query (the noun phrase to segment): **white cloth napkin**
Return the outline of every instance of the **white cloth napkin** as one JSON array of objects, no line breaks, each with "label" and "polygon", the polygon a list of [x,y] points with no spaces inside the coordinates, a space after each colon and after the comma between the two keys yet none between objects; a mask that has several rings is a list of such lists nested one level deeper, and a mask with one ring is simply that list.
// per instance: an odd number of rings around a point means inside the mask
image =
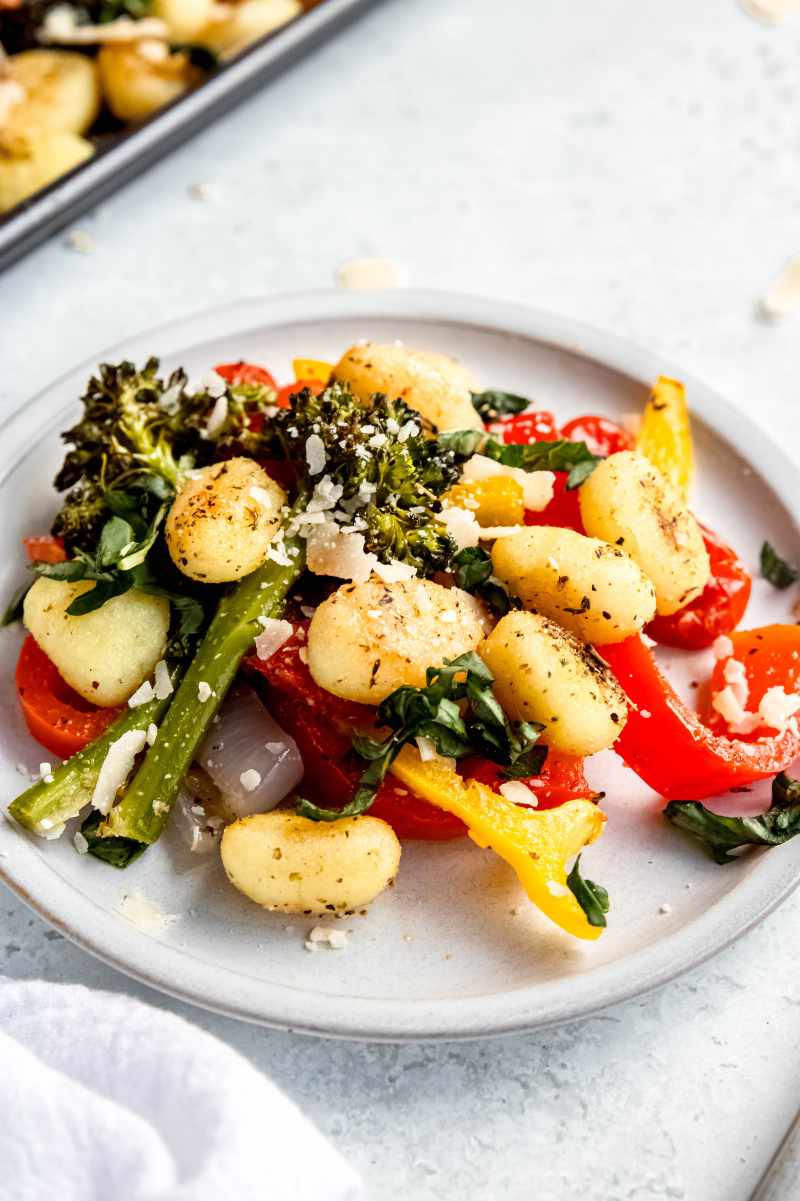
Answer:
[{"label": "white cloth napkin", "polygon": [[0,1201],[355,1201],[363,1195],[357,1175],[291,1102],[237,1053],[183,1019],[121,995],[96,992],[80,986],[27,982],[0,982]]}]

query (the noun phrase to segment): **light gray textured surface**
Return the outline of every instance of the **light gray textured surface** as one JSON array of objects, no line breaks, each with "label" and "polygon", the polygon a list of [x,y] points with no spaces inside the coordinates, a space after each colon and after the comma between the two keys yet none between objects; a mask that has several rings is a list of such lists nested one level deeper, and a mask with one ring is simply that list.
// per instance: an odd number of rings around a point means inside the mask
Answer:
[{"label": "light gray textured surface", "polygon": [[[55,242],[0,278],[0,412],[8,413],[60,371],[134,330],[244,294],[324,285],[342,260],[360,254],[388,255],[405,263],[413,284],[504,295],[572,314],[664,349],[797,444],[797,322],[770,327],[753,320],[753,301],[789,255],[800,253],[800,145],[798,139],[800,20],[773,29],[756,24],[730,0],[604,0],[604,4],[473,0],[391,0],[341,38],[82,222],[97,250],[85,258]],[[174,1007],[228,1040],[274,1076],[364,1170],[376,1201],[492,1198],[595,1201],[679,1197],[692,1201],[745,1201],[798,1104],[800,973],[796,948],[799,896],[741,942],[682,982],[584,1024],[504,1042],[395,1048],[323,1043],[236,1025],[147,994],[154,1003]],[[71,947],[5,894],[0,909],[0,965],[12,976],[42,976],[146,993]],[[211,184],[212,200],[198,204],[186,191],[194,181]]]}]

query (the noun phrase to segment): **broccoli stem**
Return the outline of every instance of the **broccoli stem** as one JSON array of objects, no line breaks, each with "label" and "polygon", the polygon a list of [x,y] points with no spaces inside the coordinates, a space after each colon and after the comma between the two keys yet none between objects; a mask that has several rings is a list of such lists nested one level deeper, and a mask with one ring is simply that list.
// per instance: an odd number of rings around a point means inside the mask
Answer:
[{"label": "broccoli stem", "polygon": [[75,754],[54,771],[52,782],[38,781],[13,801],[8,810],[9,815],[19,823],[41,837],[53,838],[62,832],[65,822],[79,815],[83,808],[91,802],[98,775],[112,742],[128,731],[146,730],[151,723],[158,724],[169,705],[169,700],[152,700],[146,704],[126,711],[110,726],[103,735]]},{"label": "broccoli stem", "polygon": [[[162,832],[183,780],[210,725],[235,677],[241,660],[260,630],[258,617],[273,618],[281,614],[288,593],[304,568],[304,544],[298,539],[286,538],[285,545],[292,564],[283,567],[269,560],[245,579],[222,601],[173,699],[154,744],[148,752],[121,801],[112,809],[101,830],[102,835],[129,838],[148,844],[155,842]],[[207,685],[212,691],[207,700],[200,700],[200,685]]]}]

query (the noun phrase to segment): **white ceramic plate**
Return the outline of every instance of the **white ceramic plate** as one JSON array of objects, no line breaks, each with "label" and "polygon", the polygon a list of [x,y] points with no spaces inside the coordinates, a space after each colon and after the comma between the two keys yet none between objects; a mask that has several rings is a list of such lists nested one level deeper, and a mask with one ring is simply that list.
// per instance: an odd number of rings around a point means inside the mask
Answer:
[{"label": "white ceramic plate", "polygon": [[[476,1037],[511,1032],[573,1019],[657,986],[713,954],[769,912],[800,879],[800,845],[792,844],[719,868],[664,823],[657,798],[609,752],[590,762],[591,781],[607,791],[608,832],[585,856],[584,871],[610,889],[612,907],[608,929],[597,944],[583,945],[557,931],[525,901],[513,875],[496,857],[469,844],[406,844],[397,884],[363,916],[346,921],[352,935],[345,951],[305,951],[309,921],[265,914],[227,886],[217,860],[197,866],[172,833],[124,873],[75,853],[68,838],[46,844],[0,822],[0,870],[6,883],[49,922],[92,954],[157,988],[205,1007],[269,1025],[334,1036],[384,1039]],[[322,293],[254,300],[182,321],[107,351],[102,358],[161,356],[168,367],[183,363],[192,374],[237,357],[263,362],[286,380],[295,355],[335,360],[347,344],[365,336],[450,352],[469,364],[485,384],[523,392],[564,418],[591,411],[615,416],[640,409],[652,378],[675,367],[607,335],[547,314],[474,298],[397,292],[388,294]],[[695,511],[733,541],[745,561],[754,564],[764,536],[781,546],[796,545],[792,514],[799,510],[800,481],[784,451],[703,385],[689,380],[699,459]],[[23,578],[19,540],[26,533],[47,530],[56,501],[48,483],[62,459],[58,433],[72,417],[92,363],[69,373],[26,407],[2,431],[0,595],[6,596]],[[16,764],[35,766],[46,755],[28,738],[11,685],[20,632],[11,629],[0,641],[0,788],[9,801],[24,785]],[[125,893],[140,892],[177,920],[163,933],[148,936],[116,911]],[[789,619],[789,600],[757,580],[746,625]],[[676,656],[669,673],[679,687],[708,674],[710,655]],[[730,803],[762,807],[768,790],[762,786]]]}]

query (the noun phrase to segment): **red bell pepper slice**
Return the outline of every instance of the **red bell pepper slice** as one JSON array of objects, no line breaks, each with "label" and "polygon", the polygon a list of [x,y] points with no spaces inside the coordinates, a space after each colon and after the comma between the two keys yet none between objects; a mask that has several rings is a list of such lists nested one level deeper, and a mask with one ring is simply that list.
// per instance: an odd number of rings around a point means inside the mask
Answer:
[{"label": "red bell pepper slice", "polygon": [[16,670],[16,684],[22,712],[31,735],[48,750],[62,759],[66,759],[98,738],[121,713],[122,708],[98,708],[75,693],[63,679],[52,662],[31,636],[27,636],[22,646]]},{"label": "red bell pepper slice", "polygon": [[751,592],[751,576],[732,549],[707,527],[701,526],[711,566],[711,576],[701,595],[674,614],[655,618],[646,628],[647,634],[661,644],[689,650],[701,649],[709,646],[721,635],[729,635],[743,618]]},{"label": "red bell pepper slice", "polygon": [[[749,712],[756,712],[766,691],[774,686],[781,687],[789,694],[797,692],[800,681],[800,627],[793,625],[774,625],[757,629],[734,632],[730,636],[733,647],[733,655],[716,661],[706,699],[701,711],[704,721],[715,734],[727,733],[727,724],[711,704],[711,696],[725,687],[724,670],[729,658],[734,658],[744,665],[749,691],[746,707]],[[754,741],[763,738],[766,727],[761,727],[748,734],[735,736],[747,741]]]},{"label": "red bell pepper slice", "polygon": [[[573,799],[584,799],[595,800],[599,794],[589,786],[584,774],[584,759],[567,755],[550,749],[539,776],[527,777],[521,781],[535,794],[537,803],[536,808],[543,809],[554,808]],[[459,774],[468,779],[474,779],[497,791],[504,781],[502,766],[479,756],[465,758],[458,766]]]},{"label": "red bell pepper slice", "polygon": [[[792,729],[751,742],[718,736],[703,723],[698,715],[683,703],[659,670],[651,652],[638,636],[619,643],[598,647],[598,652],[609,664],[631,702],[627,722],[614,747],[627,764],[654,790],[669,800],[698,800],[717,795],[774,775],[788,767],[800,755],[800,735]],[[795,650],[800,644],[800,632],[793,627],[766,627],[761,632],[768,647],[777,636],[774,631],[795,630]]]}]

